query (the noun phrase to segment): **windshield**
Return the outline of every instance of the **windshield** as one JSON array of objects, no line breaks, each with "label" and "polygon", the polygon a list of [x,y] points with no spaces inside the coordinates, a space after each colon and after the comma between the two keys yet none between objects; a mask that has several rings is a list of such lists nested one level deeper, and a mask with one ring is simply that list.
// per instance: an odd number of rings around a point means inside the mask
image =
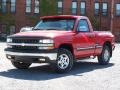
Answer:
[{"label": "windshield", "polygon": [[51,19],[44,19],[39,22],[34,28],[34,30],[58,30],[59,31],[60,30],[69,31],[73,30],[74,25],[75,21],[75,19],[62,19],[58,18],[60,19],[52,18],[53,19],[49,18]]}]

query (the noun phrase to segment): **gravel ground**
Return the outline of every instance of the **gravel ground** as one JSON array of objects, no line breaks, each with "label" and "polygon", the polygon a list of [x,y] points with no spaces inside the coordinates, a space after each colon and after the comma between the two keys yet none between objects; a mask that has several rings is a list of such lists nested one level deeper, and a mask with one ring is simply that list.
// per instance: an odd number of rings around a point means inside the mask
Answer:
[{"label": "gravel ground", "polygon": [[47,64],[32,64],[32,66],[27,70],[20,70],[16,69],[11,65],[10,61],[6,59],[4,51],[4,49],[6,46],[6,44],[4,43],[0,43],[0,90],[120,90],[120,49],[120,45],[118,44],[116,44],[116,48],[111,59],[111,61],[109,65],[102,66],[97,64],[97,59],[92,60],[88,60],[82,61],[79,63],[75,64],[71,72],[64,74],[57,74],[51,70],[50,66]]}]

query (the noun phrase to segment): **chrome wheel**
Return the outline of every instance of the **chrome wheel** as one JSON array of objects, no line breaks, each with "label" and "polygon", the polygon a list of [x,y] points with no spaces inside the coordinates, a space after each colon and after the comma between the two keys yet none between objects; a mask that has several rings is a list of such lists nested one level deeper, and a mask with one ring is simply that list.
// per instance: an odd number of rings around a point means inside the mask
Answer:
[{"label": "chrome wheel", "polygon": [[69,66],[70,60],[68,56],[69,55],[64,54],[60,54],[62,55],[58,56],[58,62],[57,63],[59,68],[61,69],[65,69]]},{"label": "chrome wheel", "polygon": [[56,62],[53,66],[54,66],[56,72],[59,73],[65,73],[71,70],[73,66],[73,57],[72,53],[68,50],[63,48],[60,48],[58,52],[58,54]]},{"label": "chrome wheel", "polygon": [[104,52],[104,60],[107,61],[109,60],[110,56],[110,54],[108,50],[106,49]]}]

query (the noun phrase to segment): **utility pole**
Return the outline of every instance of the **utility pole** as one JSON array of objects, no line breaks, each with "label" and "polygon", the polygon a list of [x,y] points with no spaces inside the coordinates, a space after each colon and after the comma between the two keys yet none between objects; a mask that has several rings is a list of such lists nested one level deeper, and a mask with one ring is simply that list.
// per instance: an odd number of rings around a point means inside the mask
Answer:
[{"label": "utility pole", "polygon": [[113,16],[114,10],[114,0],[112,0],[111,5],[111,17],[110,21],[111,19],[110,24],[110,30],[112,33],[113,29],[113,22],[114,14]]}]

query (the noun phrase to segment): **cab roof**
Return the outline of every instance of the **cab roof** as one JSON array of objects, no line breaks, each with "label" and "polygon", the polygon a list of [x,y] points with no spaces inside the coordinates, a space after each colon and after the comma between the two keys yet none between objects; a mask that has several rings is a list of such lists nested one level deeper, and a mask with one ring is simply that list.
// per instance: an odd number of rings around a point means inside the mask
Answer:
[{"label": "cab roof", "polygon": [[68,18],[73,19],[86,18],[88,18],[86,16],[82,16],[72,15],[55,15],[53,16],[44,16],[39,18],[41,19],[45,19],[49,18],[47,19],[52,18],[65,18],[70,19]]}]

